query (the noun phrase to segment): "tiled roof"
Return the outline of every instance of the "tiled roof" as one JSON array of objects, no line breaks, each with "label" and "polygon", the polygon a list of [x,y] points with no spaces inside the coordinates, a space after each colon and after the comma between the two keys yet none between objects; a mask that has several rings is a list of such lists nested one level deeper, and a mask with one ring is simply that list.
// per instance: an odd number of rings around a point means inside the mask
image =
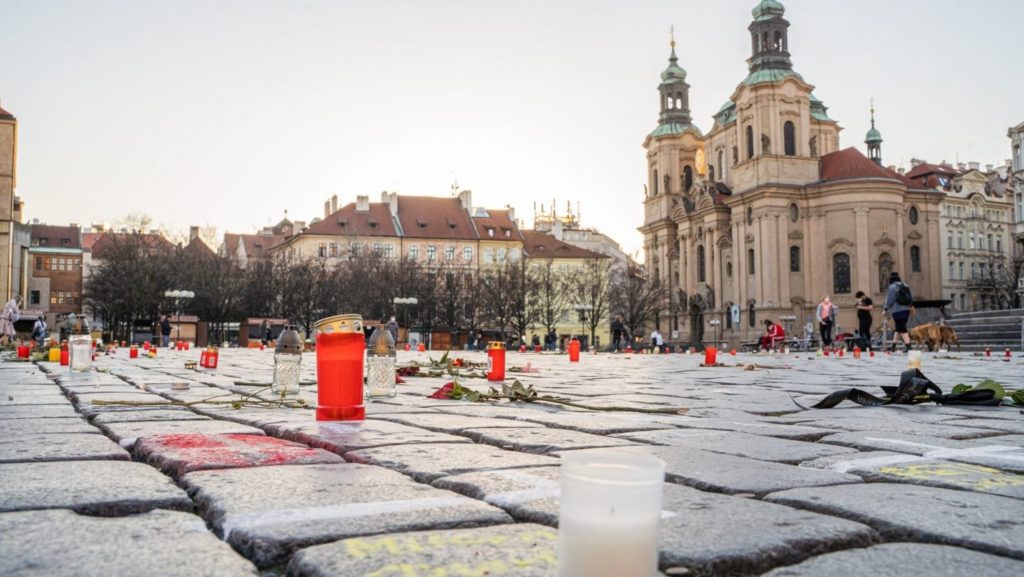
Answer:
[{"label": "tiled roof", "polygon": [[398,236],[390,211],[388,203],[370,203],[368,212],[356,212],[356,203],[350,203],[322,220],[310,225],[303,234],[318,235],[327,235],[393,237]]},{"label": "tiled roof", "polygon": [[[60,226],[33,224],[31,227],[31,242],[32,246],[45,246],[55,248],[59,248],[78,249],[82,248],[80,228],[76,226]],[[67,243],[63,243],[66,239]]]},{"label": "tiled roof", "polygon": [[92,232],[88,233],[81,233],[81,243],[84,250],[90,251],[97,240],[106,233],[100,232]]},{"label": "tiled roof", "polygon": [[957,174],[957,170],[950,166],[946,165],[939,165],[927,163],[922,163],[909,170],[906,174],[907,178],[914,179],[927,175],[935,173],[948,175],[949,176],[954,176]]},{"label": "tiled roof", "polygon": [[7,120],[15,120],[15,117],[10,113],[2,108],[0,108],[0,119]]},{"label": "tiled roof", "polygon": [[215,252],[203,241],[197,237],[190,240],[188,244],[184,246],[183,250],[190,252],[197,252],[205,256],[215,256]]},{"label": "tiled roof", "polygon": [[250,258],[257,258],[265,255],[269,249],[283,240],[286,236],[280,235],[254,234],[239,234],[225,233],[224,238],[225,250],[227,254],[236,255],[238,250],[239,243],[243,243],[246,256]]},{"label": "tiled roof", "polygon": [[125,237],[131,234],[139,234],[142,238],[144,243],[152,249],[174,250],[175,246],[159,233],[115,233],[107,232],[102,234],[90,245],[94,258],[103,258],[102,253],[116,237]]},{"label": "tiled roof", "polygon": [[533,230],[522,230],[522,234],[524,245],[524,251],[529,258],[609,258],[608,256],[594,251],[574,246],[559,240],[550,234]]},{"label": "tiled roof", "polygon": [[[481,240],[498,240],[523,241],[522,235],[518,228],[517,224],[513,221],[510,215],[510,211],[506,209],[499,210],[487,210],[487,217],[479,216],[473,216],[472,221],[476,228],[476,232]],[[494,231],[492,236],[490,230]]]},{"label": "tiled roof", "polygon": [[455,198],[416,196],[399,196],[398,201],[398,218],[405,238],[432,238],[443,239],[476,240],[477,237],[467,211],[462,208],[459,199]]},{"label": "tiled roof", "polygon": [[821,156],[820,181],[834,181],[855,179],[872,178],[890,179],[903,182],[900,175],[880,166],[865,156],[856,148],[852,147]]}]

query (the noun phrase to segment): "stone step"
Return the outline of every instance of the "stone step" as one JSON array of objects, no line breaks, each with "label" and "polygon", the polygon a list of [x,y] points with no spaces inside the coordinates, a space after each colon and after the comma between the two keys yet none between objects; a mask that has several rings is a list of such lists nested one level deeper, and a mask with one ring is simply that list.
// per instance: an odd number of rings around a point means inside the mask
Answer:
[{"label": "stone step", "polygon": [[1024,309],[1008,309],[1004,310],[995,310],[967,312],[958,313],[950,317],[950,320],[973,319],[1009,318],[1015,318],[1020,319],[1024,314]]}]

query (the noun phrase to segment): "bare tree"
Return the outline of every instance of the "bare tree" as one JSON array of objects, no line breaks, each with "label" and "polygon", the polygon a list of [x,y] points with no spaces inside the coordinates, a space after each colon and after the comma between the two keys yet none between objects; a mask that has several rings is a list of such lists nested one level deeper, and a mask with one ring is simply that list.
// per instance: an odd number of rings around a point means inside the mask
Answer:
[{"label": "bare tree", "polygon": [[590,334],[590,343],[595,342],[597,328],[606,322],[610,306],[611,286],[611,274],[612,260],[608,258],[591,259],[576,272],[573,284],[574,308],[581,312],[581,321]]},{"label": "bare tree", "polygon": [[664,307],[667,297],[667,292],[657,279],[649,279],[642,266],[630,259],[624,267],[615,267],[611,287],[611,309],[613,314],[622,315],[624,322],[634,334],[643,334],[648,321],[654,318]]},{"label": "bare tree", "polygon": [[571,310],[572,300],[571,296],[572,288],[565,274],[557,268],[553,259],[544,259],[538,261],[534,261],[532,275],[536,283],[535,297],[532,303],[536,311],[536,317],[538,322],[543,325],[548,332],[556,330],[556,327],[563,317]]},{"label": "bare tree", "polygon": [[528,330],[534,328],[540,317],[540,310],[535,304],[538,298],[538,283],[533,273],[534,269],[530,267],[526,259],[520,259],[512,263],[511,269],[512,277],[512,291],[511,298],[515,301],[510,322],[513,329],[524,339]]},{"label": "bare tree", "polygon": [[521,266],[517,261],[505,260],[499,264],[485,269],[481,272],[479,286],[481,297],[481,305],[486,321],[504,337],[507,329],[511,327],[513,317],[519,304],[519,296],[517,292],[521,285],[517,280],[518,271]]}]

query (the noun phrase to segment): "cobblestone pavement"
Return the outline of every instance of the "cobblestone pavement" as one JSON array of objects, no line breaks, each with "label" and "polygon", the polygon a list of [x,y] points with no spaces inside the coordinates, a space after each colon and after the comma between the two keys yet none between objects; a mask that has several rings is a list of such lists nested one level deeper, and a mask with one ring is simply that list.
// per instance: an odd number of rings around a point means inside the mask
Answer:
[{"label": "cobblestone pavement", "polygon": [[[388,577],[555,576],[560,454],[599,446],[656,453],[667,465],[659,561],[663,575],[884,576],[1024,575],[1024,418],[1019,407],[975,408],[927,405],[863,408],[847,402],[832,410],[803,410],[831,392],[851,385],[877,394],[879,385],[896,385],[906,357],[724,356],[725,367],[701,368],[698,355],[585,355],[577,365],[560,354],[508,353],[509,377],[589,406],[634,408],[687,407],[685,416],[426,399],[446,378],[408,378],[396,398],[368,404],[365,423],[317,423],[311,409],[236,408],[223,404],[174,405],[172,401],[230,400],[239,392],[252,394],[271,378],[272,352],[223,350],[218,370],[183,368],[200,353],[161,350],[157,358],[132,359],[124,349],[96,360],[96,371],[73,376],[51,363],[0,362],[0,575],[287,575]],[[947,392],[957,383],[993,378],[1014,389],[1024,385],[1021,357],[1010,359],[925,354],[923,372]],[[314,356],[303,358],[303,380],[315,381]],[[400,353],[398,362],[427,361],[428,353]],[[315,385],[302,386],[301,398],[315,405]],[[487,381],[464,378],[463,384],[483,391]],[[485,354],[470,351],[464,358],[481,363]],[[134,401],[142,406],[108,405],[109,401]],[[528,363],[539,372],[515,372]]]}]

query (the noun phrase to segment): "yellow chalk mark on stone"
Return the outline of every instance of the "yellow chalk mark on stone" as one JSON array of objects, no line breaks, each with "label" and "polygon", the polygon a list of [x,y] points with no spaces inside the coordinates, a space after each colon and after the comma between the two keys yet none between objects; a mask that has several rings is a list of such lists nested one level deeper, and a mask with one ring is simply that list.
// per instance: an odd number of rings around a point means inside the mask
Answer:
[{"label": "yellow chalk mark on stone", "polygon": [[[476,535],[471,533],[452,535],[433,533],[426,535],[385,536],[366,538],[354,538],[345,540],[344,544],[347,554],[356,559],[363,559],[376,555],[385,554],[390,556],[404,554],[412,554],[451,548],[462,548],[474,546],[493,547],[501,547],[511,543],[557,542],[557,533],[552,530],[539,530],[511,535]],[[418,577],[425,575],[432,577],[449,577],[449,574],[391,572],[393,573],[381,573],[380,577],[387,575]],[[394,571],[399,567],[407,568],[415,566],[426,567],[422,564],[393,564],[380,569]],[[453,573],[452,576],[462,577],[462,573]],[[542,558],[546,554],[538,554],[537,559]]]},{"label": "yellow chalk mark on stone", "polygon": [[507,575],[514,575],[517,569],[541,566],[553,568],[557,568],[557,557],[553,552],[545,551],[531,557],[511,559],[507,562],[500,560],[488,560],[477,563],[450,563],[442,565],[434,565],[427,563],[391,563],[363,576],[365,577],[491,577]]},{"label": "yellow chalk mark on stone", "polygon": [[991,491],[999,488],[1024,486],[1024,476],[1006,472],[993,468],[975,465],[948,462],[914,463],[905,465],[884,467],[879,468],[880,473],[905,479],[925,481],[941,481],[958,486],[979,491]]}]

